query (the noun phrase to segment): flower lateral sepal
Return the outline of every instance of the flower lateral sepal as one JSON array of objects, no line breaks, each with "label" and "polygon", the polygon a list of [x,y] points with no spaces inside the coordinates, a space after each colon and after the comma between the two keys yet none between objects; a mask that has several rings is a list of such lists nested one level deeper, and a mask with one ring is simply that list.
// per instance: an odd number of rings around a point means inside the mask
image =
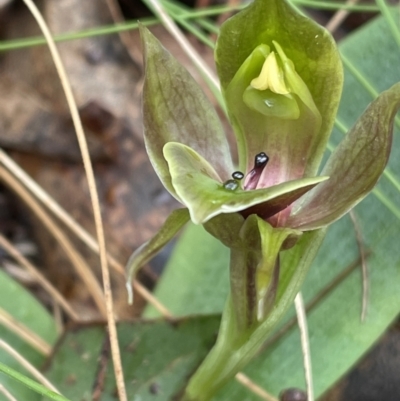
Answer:
[{"label": "flower lateral sepal", "polygon": [[175,209],[168,217],[161,228],[155,235],[155,236],[141,246],[133,252],[128,261],[125,268],[127,276],[126,286],[127,288],[129,298],[128,300],[131,305],[133,302],[133,292],[131,283],[137,272],[140,268],[157,254],[182,228],[190,219],[188,209]]}]

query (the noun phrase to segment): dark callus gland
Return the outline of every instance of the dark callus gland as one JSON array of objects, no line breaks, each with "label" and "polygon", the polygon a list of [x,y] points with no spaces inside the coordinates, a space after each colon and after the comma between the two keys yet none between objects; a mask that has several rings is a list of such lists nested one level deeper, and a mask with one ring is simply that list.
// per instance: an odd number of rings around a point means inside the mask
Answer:
[{"label": "dark callus gland", "polygon": [[234,191],[235,190],[239,187],[239,183],[235,180],[227,180],[223,185],[224,188],[228,190]]},{"label": "dark callus gland", "polygon": [[234,171],[236,172],[232,173],[232,178],[236,180],[240,180],[244,178],[244,174],[243,173],[239,171]]},{"label": "dark callus gland", "polygon": [[254,167],[257,168],[263,167],[268,163],[269,157],[265,154],[267,153],[262,152],[258,154],[255,157]]},{"label": "dark callus gland", "polygon": [[290,388],[282,391],[279,395],[279,401],[307,401],[307,394],[303,391],[299,389],[295,388]]}]

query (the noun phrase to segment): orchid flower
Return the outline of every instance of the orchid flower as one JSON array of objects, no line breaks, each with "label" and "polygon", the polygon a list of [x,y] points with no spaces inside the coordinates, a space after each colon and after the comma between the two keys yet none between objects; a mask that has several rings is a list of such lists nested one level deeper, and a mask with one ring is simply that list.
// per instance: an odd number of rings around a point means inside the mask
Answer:
[{"label": "orchid flower", "polygon": [[231,249],[230,297],[223,315],[220,336],[214,349],[189,384],[184,400],[206,400],[253,356],[266,335],[292,302],[323,239],[326,227],[344,215],[370,192],[383,172],[390,154],[393,121],[400,104],[400,83],[382,93],[367,109],[332,154],[319,174],[320,166],[335,119],[343,83],[342,65],[336,45],[327,31],[297,11],[284,0],[255,0],[251,5],[227,21],[221,28],[215,51],[215,57],[222,93],[237,142],[238,166],[234,165],[228,142],[216,112],[193,78],[163,47],[147,29],[141,28],[145,63],[145,80],[143,94],[144,139],[149,158],[163,185],[185,208],[173,212],[157,235],[134,253],[128,263],[131,276],[169,241],[188,220],[200,225]]}]

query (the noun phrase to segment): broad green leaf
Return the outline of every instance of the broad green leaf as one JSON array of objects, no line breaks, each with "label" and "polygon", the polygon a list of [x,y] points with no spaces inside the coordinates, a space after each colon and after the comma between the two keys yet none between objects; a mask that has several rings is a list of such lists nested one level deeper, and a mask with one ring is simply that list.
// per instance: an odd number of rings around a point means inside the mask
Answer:
[{"label": "broad green leaf", "polygon": [[145,79],[143,93],[143,104],[144,136],[147,151],[154,168],[165,187],[176,197],[175,191],[171,184],[171,179],[166,161],[163,155],[163,148],[165,144],[172,141],[182,143],[192,148],[210,162],[222,179],[227,179],[233,171],[233,167],[228,143],[220,121],[213,107],[200,88],[184,67],[179,64],[147,29],[142,26],[141,31],[145,62]]},{"label": "broad green leaf", "polygon": [[[117,327],[127,392],[130,400],[155,401],[168,401],[183,388],[188,376],[204,357],[214,342],[220,318],[215,316],[182,319],[173,322],[161,321],[145,322],[141,321],[121,323]],[[94,388],[99,388],[102,401],[116,401],[115,382],[109,349],[107,329],[104,325],[89,325],[77,327],[67,331],[58,345],[48,365],[46,375],[59,389],[64,395],[72,400],[91,401]]]},{"label": "broad green leaf", "polygon": [[126,268],[128,278],[127,279],[127,286],[129,294],[129,300],[131,304],[133,301],[132,291],[130,282],[140,268],[157,254],[179,231],[189,220],[189,214],[187,209],[177,209],[170,214],[160,229],[153,238],[148,241],[138,248],[130,257],[127,263]]},{"label": "broad green leaf", "polygon": [[[40,303],[24,288],[17,283],[6,274],[0,270],[0,307],[13,317],[16,321],[26,326],[51,346],[55,341],[57,336],[55,323],[53,319]],[[45,356],[28,344],[22,339],[1,324],[0,325],[0,338],[12,346],[35,366],[39,368],[45,360]],[[0,374],[0,383],[6,387],[18,400],[38,400],[39,396],[10,377]],[[14,358],[4,351],[0,349],[0,359],[2,363],[13,369],[25,374],[27,373]],[[3,400],[2,396],[0,393],[0,399]]]},{"label": "broad green leaf", "polygon": [[392,142],[393,123],[397,111],[400,107],[400,82],[388,90],[382,93],[366,110],[351,130],[336,148],[322,171],[322,175],[328,175],[330,179],[310,191],[301,202],[298,209],[287,221],[287,225],[304,230],[308,230],[322,227],[335,221],[341,217],[364,198],[376,184],[386,166],[390,153]]},{"label": "broad green leaf", "polygon": [[[256,0],[244,10],[230,19],[223,25],[217,42],[215,54],[218,72],[222,88],[237,136],[239,149],[240,168],[249,168],[254,152],[265,151],[270,157],[271,162],[280,163],[282,158],[294,165],[292,174],[300,174],[297,170],[301,160],[291,161],[290,157],[298,148],[303,150],[303,165],[308,164],[304,176],[315,176],[331,131],[341,92],[343,75],[341,62],[333,39],[326,30],[301,14],[285,1],[279,0]],[[249,110],[237,92],[235,97],[231,92],[237,89],[230,86],[236,74],[246,60],[258,46],[265,45],[271,49],[275,48],[273,41],[276,41],[288,59],[293,63],[295,70],[310,92],[317,109],[323,118],[321,127],[318,132],[311,132],[304,142],[309,144],[305,150],[299,138],[308,136],[305,130],[308,123],[317,128],[313,113],[309,114],[310,108],[301,102],[303,117],[300,121],[293,121],[256,117],[256,113],[247,114]],[[265,125],[266,121],[272,125],[267,131]],[[288,73],[288,77],[294,77],[294,73]],[[277,145],[284,142],[286,147]],[[288,69],[291,63],[286,63]],[[280,137],[282,132],[285,138]],[[265,149],[259,148],[266,145]]]},{"label": "broad green leaf", "polygon": [[285,208],[320,182],[324,181],[329,177],[315,177],[286,182],[272,187],[252,191],[244,190],[239,187],[234,190],[225,188],[222,182],[218,181],[218,177],[212,166],[203,158],[191,148],[179,143],[170,142],[164,146],[164,154],[169,166],[173,187],[184,205],[189,209],[191,220],[196,224],[203,223],[221,213],[232,213],[241,211],[260,204],[265,211],[265,217],[275,214]]}]

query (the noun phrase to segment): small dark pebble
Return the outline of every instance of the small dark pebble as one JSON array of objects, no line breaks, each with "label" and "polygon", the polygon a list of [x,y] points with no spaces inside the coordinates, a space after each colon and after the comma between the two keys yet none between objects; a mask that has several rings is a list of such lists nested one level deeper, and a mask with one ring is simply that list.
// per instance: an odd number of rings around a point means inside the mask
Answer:
[{"label": "small dark pebble", "polygon": [[160,392],[160,385],[158,383],[154,382],[149,385],[149,392],[154,395],[158,395]]},{"label": "small dark pebble", "polygon": [[299,389],[294,388],[290,388],[282,391],[279,395],[279,401],[307,401],[307,394],[303,391]]}]

